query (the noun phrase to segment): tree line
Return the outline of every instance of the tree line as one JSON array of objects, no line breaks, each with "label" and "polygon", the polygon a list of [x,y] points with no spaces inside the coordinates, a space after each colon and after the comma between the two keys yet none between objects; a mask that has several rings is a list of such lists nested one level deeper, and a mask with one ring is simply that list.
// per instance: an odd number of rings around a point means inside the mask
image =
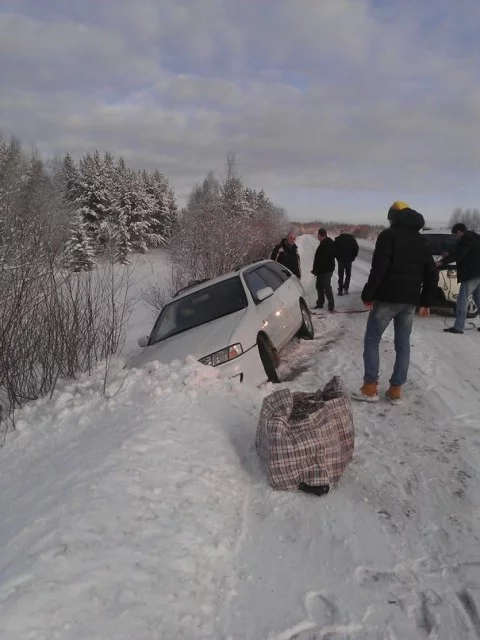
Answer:
[{"label": "tree line", "polygon": [[46,162],[33,150],[25,150],[18,140],[0,137],[0,423],[13,425],[14,411],[28,401],[52,393],[59,380],[75,377],[79,372],[89,372],[100,360],[106,363],[121,347],[131,306],[135,300],[129,286],[131,269],[127,266],[133,253],[161,247],[170,255],[172,267],[171,289],[197,279],[215,277],[257,258],[266,257],[284,229],[286,218],[284,210],[273,204],[264,191],[248,188],[237,174],[233,158],[228,158],[226,175],[220,179],[209,173],[202,184],[194,187],[185,207],[179,212],[173,188],[166,177],[158,170],[150,172],[129,168],[122,158],[116,159],[108,152],[87,154],[76,163],[70,154]]},{"label": "tree line", "polygon": [[110,251],[115,262],[128,264],[132,252],[145,252],[152,247],[165,246],[174,231],[178,213],[174,191],[166,177],[157,170],[152,173],[129,168],[121,156],[117,161],[109,151],[102,156],[96,151],[83,157],[77,166],[69,153],[65,156],[57,169],[58,179],[64,198],[73,211],[69,237],[65,249],[65,265],[74,270],[87,270],[94,267],[96,255]]},{"label": "tree line", "polygon": [[450,221],[450,227],[459,222],[464,223],[468,229],[475,231],[480,231],[480,209],[476,208],[469,208],[463,209],[459,207],[455,209],[451,216]]},{"label": "tree line", "polygon": [[225,177],[221,180],[211,172],[207,175],[202,184],[194,187],[180,216],[176,232],[171,242],[170,253],[175,272],[182,274],[184,280],[212,278],[236,269],[254,260],[268,257],[274,245],[285,230],[287,222],[286,212],[270,200],[263,189],[256,190],[246,186],[238,175],[234,156],[227,156]]}]

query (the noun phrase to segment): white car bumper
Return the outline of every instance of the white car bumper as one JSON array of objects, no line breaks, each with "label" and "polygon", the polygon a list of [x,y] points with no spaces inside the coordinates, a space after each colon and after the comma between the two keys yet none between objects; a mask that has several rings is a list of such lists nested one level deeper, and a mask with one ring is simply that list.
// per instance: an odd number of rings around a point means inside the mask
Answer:
[{"label": "white car bumper", "polygon": [[257,345],[255,345],[235,359],[216,367],[219,371],[221,378],[227,378],[238,379],[238,381],[254,385],[258,385],[266,381],[267,377],[260,357]]}]

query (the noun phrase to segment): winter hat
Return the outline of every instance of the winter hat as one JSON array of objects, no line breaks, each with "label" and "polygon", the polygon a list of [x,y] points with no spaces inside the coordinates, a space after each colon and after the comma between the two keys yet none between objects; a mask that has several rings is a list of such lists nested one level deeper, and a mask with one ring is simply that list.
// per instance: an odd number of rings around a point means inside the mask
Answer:
[{"label": "winter hat", "polygon": [[391,220],[393,212],[397,211],[401,211],[406,209],[410,209],[409,205],[402,201],[395,201],[391,206],[389,209],[387,217],[388,220]]},{"label": "winter hat", "polygon": [[401,201],[395,201],[390,208],[387,216],[391,226],[403,226],[418,231],[424,227],[425,223],[424,217],[418,212],[414,210],[407,204]]}]

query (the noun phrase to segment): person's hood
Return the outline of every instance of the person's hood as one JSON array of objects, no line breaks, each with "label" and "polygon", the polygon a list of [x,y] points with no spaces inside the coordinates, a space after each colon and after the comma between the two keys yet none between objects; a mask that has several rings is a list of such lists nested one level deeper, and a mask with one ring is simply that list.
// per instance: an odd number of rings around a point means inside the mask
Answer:
[{"label": "person's hood", "polygon": [[425,226],[425,220],[423,215],[413,209],[407,207],[399,210],[392,208],[389,211],[389,219],[391,222],[391,227],[397,227],[401,226],[415,231],[419,231]]}]

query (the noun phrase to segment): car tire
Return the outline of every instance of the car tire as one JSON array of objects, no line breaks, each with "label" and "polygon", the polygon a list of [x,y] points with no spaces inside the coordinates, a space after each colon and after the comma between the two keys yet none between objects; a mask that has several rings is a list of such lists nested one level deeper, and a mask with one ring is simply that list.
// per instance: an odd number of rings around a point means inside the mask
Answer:
[{"label": "car tire", "polygon": [[[467,318],[472,319],[478,316],[479,315],[479,311],[476,305],[473,300],[470,299],[468,303],[467,310]],[[456,310],[457,306],[454,302],[453,306],[453,310],[456,315]]]},{"label": "car tire", "polygon": [[310,311],[304,301],[300,299],[300,309],[302,316],[302,324],[296,336],[301,339],[310,340],[314,339],[314,329],[313,325]]},{"label": "car tire", "polygon": [[267,337],[260,334],[257,339],[257,343],[260,357],[268,380],[269,382],[278,383],[279,381],[278,375],[276,371],[276,364],[277,358],[273,347]]}]

